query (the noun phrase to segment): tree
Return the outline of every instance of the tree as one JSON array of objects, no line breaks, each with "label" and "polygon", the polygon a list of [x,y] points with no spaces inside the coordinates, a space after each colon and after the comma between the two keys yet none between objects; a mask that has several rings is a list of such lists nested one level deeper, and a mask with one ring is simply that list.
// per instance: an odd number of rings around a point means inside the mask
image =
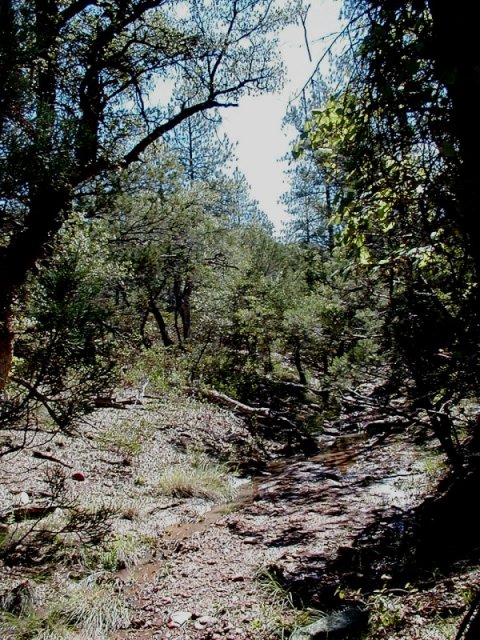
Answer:
[{"label": "tree", "polygon": [[[211,2],[200,0],[184,3],[159,0],[38,0],[6,0],[1,7],[0,69],[4,80],[0,95],[0,200],[2,212],[2,243],[0,247],[0,390],[5,386],[11,366],[17,301],[22,295],[28,276],[51,251],[51,242],[72,210],[73,202],[92,180],[135,162],[150,145],[194,114],[219,107],[234,105],[242,92],[267,90],[275,85],[279,70],[272,33],[289,18],[269,0]],[[155,86],[161,92],[162,80],[175,83],[175,109],[155,105]]]},{"label": "tree", "polygon": [[[479,376],[478,253],[472,227],[474,194],[472,174],[476,161],[467,142],[464,124],[472,119],[471,107],[464,104],[467,94],[472,101],[478,80],[473,78],[471,65],[476,59],[476,52],[467,61],[470,45],[463,44],[448,62],[440,46],[446,41],[445,12],[436,2],[377,2],[350,0],[345,5],[355,46],[349,50],[351,75],[343,91],[327,100],[313,115],[306,136],[321,170],[343,176],[344,188],[337,206],[336,223],[347,246],[363,268],[382,272],[389,299],[384,346],[391,355],[393,378],[405,381],[415,406],[427,411],[432,425],[452,463],[458,466],[462,460],[455,445],[450,409],[453,402],[476,391]],[[465,22],[465,17],[453,23],[453,41],[460,39],[459,26]],[[477,122],[472,123],[472,139],[476,140]],[[460,110],[464,118],[460,126]]]},{"label": "tree", "polygon": [[207,265],[214,265],[219,256],[215,244],[215,232],[220,225],[209,214],[209,203],[215,199],[215,194],[210,193],[208,186],[201,182],[185,183],[185,173],[177,158],[164,145],[156,144],[149,149],[144,161],[120,173],[115,190],[104,203],[97,202],[97,213],[110,230],[110,253],[112,262],[124,265],[125,276],[120,295],[125,305],[134,310],[134,321],[146,347],[154,342],[146,330],[149,319],[153,318],[163,346],[181,345],[192,337],[191,298],[197,283]]},{"label": "tree", "polygon": [[[307,147],[301,145],[292,153],[295,161],[289,171],[291,178],[291,185],[289,190],[282,198],[292,219],[286,226],[286,235],[288,239],[307,244],[314,244],[333,249],[334,233],[332,222],[335,201],[338,200],[338,191],[341,186],[332,174],[327,171],[316,159],[315,154]],[[285,118],[285,123],[292,125],[297,130],[300,141],[307,137],[305,126],[311,114],[312,109],[319,105],[324,103],[330,92],[325,84],[312,79],[308,93],[304,89],[299,105],[292,105],[289,109]]]},{"label": "tree", "polygon": [[[11,383],[8,396],[0,406],[0,429],[11,430],[18,424],[26,435],[29,430],[35,430],[40,416],[48,414],[51,423],[42,423],[45,429],[71,431],[80,415],[93,408],[98,397],[109,392],[117,376],[121,353],[125,348],[125,341],[116,317],[113,293],[122,279],[122,273],[118,266],[108,262],[107,237],[97,226],[87,225],[77,216],[73,216],[56,238],[55,255],[36,277],[29,279],[26,298],[22,301]],[[10,451],[12,447],[6,446],[2,454]],[[42,406],[43,412],[36,411]]]},{"label": "tree", "polygon": [[175,152],[180,162],[184,168],[186,180],[190,183],[200,181],[207,183],[213,188],[217,181],[221,182],[225,176],[225,170],[233,158],[234,151],[232,143],[224,135],[221,139],[218,131],[221,121],[220,114],[216,112],[203,112],[189,118],[176,128],[165,138],[170,149]]}]

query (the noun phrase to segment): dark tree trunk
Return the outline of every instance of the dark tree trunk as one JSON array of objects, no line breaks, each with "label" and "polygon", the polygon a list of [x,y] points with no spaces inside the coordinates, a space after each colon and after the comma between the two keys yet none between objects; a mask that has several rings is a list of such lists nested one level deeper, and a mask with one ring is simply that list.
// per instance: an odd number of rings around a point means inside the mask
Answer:
[{"label": "dark tree trunk", "polygon": [[294,347],[294,363],[298,373],[299,377],[299,382],[303,385],[307,385],[307,380],[302,361],[301,356],[301,351],[299,343],[298,344],[298,340]]},{"label": "dark tree trunk", "polygon": [[[37,152],[30,157],[30,171],[27,181],[29,192],[28,212],[22,229],[13,234],[8,245],[0,249],[0,391],[6,386],[12,363],[14,336],[15,305],[24,288],[28,276],[36,267],[36,263],[47,256],[51,250],[51,242],[61,227],[71,204],[72,185],[54,186],[56,176],[49,165],[52,155],[54,110],[57,73],[56,49],[58,8],[55,0],[35,0],[35,33],[36,55],[39,61],[36,80],[35,97],[35,123],[31,130]],[[1,114],[17,120],[22,119],[21,113],[15,113],[15,107],[10,104],[7,113]],[[11,19],[11,2],[2,9],[2,17]],[[6,109],[8,105],[2,104],[2,110]]]},{"label": "dark tree trunk", "polygon": [[150,310],[155,319],[156,322],[159,329],[164,346],[167,347],[171,346],[175,343],[170,337],[164,320],[162,315],[155,301],[152,298],[150,301]]},{"label": "dark tree trunk", "polygon": [[[193,283],[189,276],[186,276],[185,284],[182,288],[180,277],[176,275],[174,285],[175,309],[175,325],[179,341],[182,342],[187,339],[191,338],[191,318],[190,299],[193,288]],[[181,321],[181,331],[178,325],[178,317]]]},{"label": "dark tree trunk", "polygon": [[432,53],[439,81],[445,86],[452,103],[451,121],[453,133],[459,145],[459,171],[457,188],[457,219],[467,242],[469,252],[476,270],[477,282],[480,277],[480,251],[477,231],[479,208],[478,178],[480,174],[480,119],[478,115],[478,107],[480,96],[480,49],[478,45],[478,26],[480,19],[480,5],[462,0],[453,7],[442,0],[426,0],[432,14],[434,35]]},{"label": "dark tree trunk", "polygon": [[15,318],[15,304],[22,292],[29,273],[33,272],[36,268],[36,263],[48,256],[52,248],[51,243],[55,235],[60,229],[65,218],[65,214],[70,208],[70,193],[68,189],[55,193],[52,189],[42,188],[36,189],[31,202],[30,211],[23,230],[13,238],[8,246],[0,250],[0,390],[2,390],[7,382],[12,362],[14,337],[13,325]]}]

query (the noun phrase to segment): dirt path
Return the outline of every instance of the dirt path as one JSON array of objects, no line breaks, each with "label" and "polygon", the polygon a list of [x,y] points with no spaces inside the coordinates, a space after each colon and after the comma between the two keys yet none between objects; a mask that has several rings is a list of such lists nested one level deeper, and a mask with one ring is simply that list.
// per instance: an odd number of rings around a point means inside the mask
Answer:
[{"label": "dirt path", "polygon": [[219,517],[217,513],[201,528],[183,525],[166,532],[167,550],[163,558],[125,577],[125,587],[134,613],[132,627],[114,637],[118,638],[141,639],[256,640],[269,637],[278,625],[279,610],[272,591],[267,592],[256,577],[261,567],[270,567],[293,580],[317,579],[327,562],[337,555],[339,549],[348,549],[358,533],[381,515],[412,507],[429,489],[422,463],[416,462],[415,448],[399,438],[392,437],[376,445],[364,440],[346,443],[339,438],[335,449],[307,460],[299,460],[273,467],[271,475],[256,482],[251,498],[235,511]]}]

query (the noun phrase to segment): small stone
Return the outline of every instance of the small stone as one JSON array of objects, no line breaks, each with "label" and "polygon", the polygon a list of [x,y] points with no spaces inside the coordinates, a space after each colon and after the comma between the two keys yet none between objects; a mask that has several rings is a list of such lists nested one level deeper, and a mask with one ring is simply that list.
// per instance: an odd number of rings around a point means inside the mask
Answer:
[{"label": "small stone", "polygon": [[214,625],[218,622],[217,618],[207,615],[205,615],[198,618],[198,622],[203,625],[208,626]]},{"label": "small stone", "polygon": [[242,541],[246,544],[254,545],[258,543],[258,539],[256,537],[250,536],[252,537],[245,537]]},{"label": "small stone", "polygon": [[78,471],[79,472],[74,472],[71,476],[72,479],[78,481],[85,481],[86,479],[86,477],[82,472]]},{"label": "small stone", "polygon": [[194,622],[194,629],[197,630],[203,630],[207,627],[205,626],[207,625],[201,624],[198,620]]},{"label": "small stone", "polygon": [[167,622],[167,627],[171,629],[178,628],[181,626],[177,623],[170,620],[170,621]]},{"label": "small stone", "polygon": [[22,491],[19,495],[19,503],[22,505],[26,505],[30,503],[31,501],[29,496],[26,492]]},{"label": "small stone", "polygon": [[181,626],[185,623],[192,618],[192,613],[188,611],[178,611],[173,613],[172,613],[170,617],[170,623],[174,624],[176,627]]}]

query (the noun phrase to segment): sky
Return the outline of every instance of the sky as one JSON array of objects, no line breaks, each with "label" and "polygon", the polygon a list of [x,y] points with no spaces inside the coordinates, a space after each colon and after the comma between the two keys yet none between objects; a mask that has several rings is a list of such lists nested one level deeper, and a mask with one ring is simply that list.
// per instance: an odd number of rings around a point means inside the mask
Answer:
[{"label": "sky", "polygon": [[290,153],[295,135],[293,128],[282,129],[282,122],[287,110],[290,99],[301,91],[325,49],[325,42],[321,38],[339,30],[340,26],[339,17],[341,6],[341,0],[312,0],[307,20],[308,39],[313,61],[309,61],[308,53],[305,43],[303,28],[300,24],[288,26],[281,34],[280,49],[286,68],[286,83],[281,92],[259,96],[246,96],[241,99],[238,107],[226,109],[222,113],[223,122],[221,131],[226,133],[232,141],[237,143],[238,166],[245,176],[251,188],[251,196],[258,201],[261,208],[274,224],[277,232],[281,230],[282,224],[288,220],[289,216],[282,204],[278,202],[282,194],[288,190],[288,180],[283,171],[288,167],[288,161],[281,159]]}]

